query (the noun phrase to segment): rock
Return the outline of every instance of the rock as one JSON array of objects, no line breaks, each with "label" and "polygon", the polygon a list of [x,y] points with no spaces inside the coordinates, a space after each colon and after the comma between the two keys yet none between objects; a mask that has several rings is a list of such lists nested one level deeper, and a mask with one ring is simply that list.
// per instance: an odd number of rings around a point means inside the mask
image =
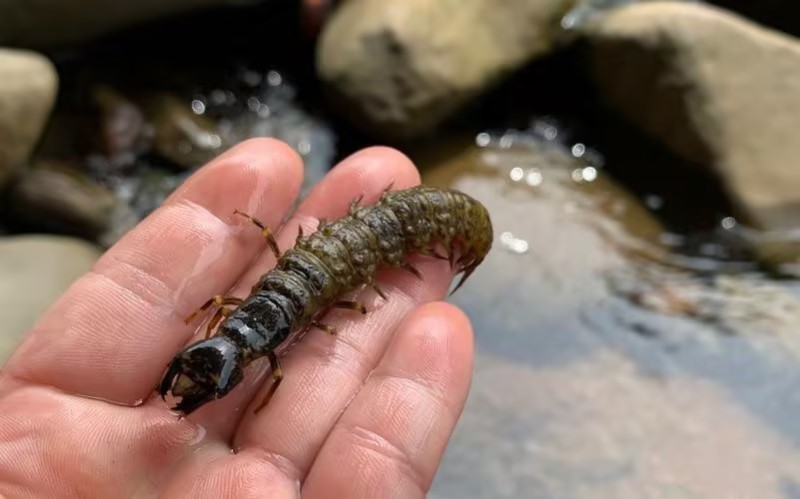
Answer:
[{"label": "rock", "polygon": [[26,227],[35,229],[81,236],[94,240],[110,228],[117,201],[114,195],[103,187],[64,169],[60,170],[51,165],[46,168],[38,168],[25,173],[11,189],[9,204],[9,211],[14,221]]},{"label": "rock", "polygon": [[256,4],[258,0],[142,0],[134,2],[123,0],[70,0],[55,2],[48,0],[3,0],[0,4],[0,44],[33,47],[50,47],[83,41],[113,32],[125,27],[195,9],[211,7]]},{"label": "rock", "polygon": [[349,0],[336,11],[324,29],[318,46],[317,65],[319,74],[339,103],[344,115],[371,132],[394,138],[412,137],[431,130],[469,101],[527,62],[548,52],[552,47],[561,17],[568,9],[573,0],[508,0],[500,7],[495,0],[474,0],[467,2],[434,2],[427,0],[405,0],[401,2],[387,2],[383,0]]},{"label": "rock", "polygon": [[132,157],[145,151],[148,146],[148,134],[144,114],[138,106],[113,88],[102,86],[93,91],[94,102],[99,112],[99,141],[98,146],[101,152],[113,160],[127,156]]},{"label": "rock", "polygon": [[0,333],[0,365],[2,365],[27,331],[33,326],[35,322],[77,278],[89,270],[100,254],[99,250],[86,242],[65,237],[45,236],[18,236],[0,238],[0,273],[3,277],[0,281],[0,314],[3,318],[3,327]]},{"label": "rock", "polygon": [[[581,159],[573,156],[568,145],[553,143],[535,136],[529,131],[513,131],[497,136],[481,133],[478,138],[479,145],[465,145],[458,139],[451,146],[454,152],[444,151],[439,141],[432,150],[411,151],[412,157],[422,170],[424,184],[461,189],[481,200],[490,210],[496,229],[503,227],[509,232],[497,236],[496,252],[504,250],[512,255],[534,250],[534,244],[543,246],[536,249],[536,254],[546,251],[553,238],[564,244],[548,263],[556,267],[575,267],[561,262],[575,259],[587,264],[601,267],[615,263],[624,255],[660,260],[664,250],[661,237],[665,230],[657,218],[634,196],[592,164],[605,161],[589,149]],[[597,252],[587,249],[597,244]],[[572,250],[584,255],[572,254]]]},{"label": "rock", "polygon": [[154,148],[157,153],[177,165],[186,168],[193,168],[201,166],[220,154],[224,150],[222,139],[218,132],[216,123],[208,117],[194,113],[189,102],[184,103],[175,97],[168,95],[160,95],[150,100],[146,107],[147,117],[153,127],[154,139]]},{"label": "rock", "polygon": [[584,36],[588,44],[593,77],[605,98],[623,116],[688,160],[713,168],[740,212],[740,216],[746,224],[762,229],[781,230],[797,226],[800,215],[800,171],[796,167],[796,132],[800,117],[800,44],[795,39],[764,29],[725,11],[699,4],[668,2],[653,2],[632,5],[615,10],[584,28]]},{"label": "rock", "polygon": [[[570,131],[545,122],[531,127],[553,141],[531,139],[529,132],[506,131],[496,135],[479,134],[471,147],[458,142],[449,150],[436,149],[428,156],[412,153],[426,184],[459,188],[483,202],[491,213],[496,235],[494,248],[463,288],[448,300],[466,311],[474,327],[477,359],[469,400],[433,485],[431,497],[450,499],[542,497],[574,499],[756,497],[760,499],[789,497],[800,481],[800,456],[793,442],[800,441],[800,400],[795,393],[800,374],[800,335],[793,333],[800,321],[800,290],[795,281],[776,281],[749,272],[723,276],[725,267],[706,267],[677,255],[659,260],[640,258],[643,249],[656,245],[664,230],[642,203],[612,180],[613,155],[607,165],[584,144],[572,142]],[[718,458],[733,453],[738,457],[732,461]]]},{"label": "rock", "polygon": [[0,183],[19,166],[27,160],[39,138],[54,104],[57,90],[58,80],[57,74],[51,62],[44,57],[32,52],[0,49]]}]

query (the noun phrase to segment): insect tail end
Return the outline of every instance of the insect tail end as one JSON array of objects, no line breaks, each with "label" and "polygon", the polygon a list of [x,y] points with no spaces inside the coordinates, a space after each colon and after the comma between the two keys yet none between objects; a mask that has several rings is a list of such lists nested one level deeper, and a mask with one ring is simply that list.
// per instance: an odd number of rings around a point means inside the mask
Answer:
[{"label": "insect tail end", "polygon": [[449,294],[448,296],[453,296],[463,285],[466,281],[476,269],[481,262],[480,261],[476,261],[464,267],[460,270],[463,274],[460,280],[453,290]]}]

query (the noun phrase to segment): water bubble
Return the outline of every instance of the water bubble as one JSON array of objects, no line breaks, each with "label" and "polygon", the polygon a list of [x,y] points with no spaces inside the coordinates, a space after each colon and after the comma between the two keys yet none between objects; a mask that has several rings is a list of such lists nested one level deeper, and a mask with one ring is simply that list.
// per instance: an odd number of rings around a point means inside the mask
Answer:
[{"label": "water bubble", "polygon": [[583,179],[583,168],[579,168],[572,171],[571,176],[572,180],[576,182],[581,182]]},{"label": "water bubble", "polygon": [[261,103],[258,108],[257,113],[260,118],[268,118],[271,114],[271,110],[269,106],[265,104]]},{"label": "water bubble", "polygon": [[574,13],[570,12],[561,19],[561,24],[562,29],[566,30],[570,30],[576,25],[577,21],[577,17]]},{"label": "water bubble", "polygon": [[479,133],[476,137],[475,142],[478,147],[484,147],[488,146],[491,142],[491,138],[490,134],[483,132],[484,133]]},{"label": "water bubble", "polygon": [[248,108],[253,112],[257,112],[262,104],[259,98],[255,96],[252,96],[248,98],[247,103]]},{"label": "water bubble", "polygon": [[529,170],[526,176],[526,183],[531,186],[539,186],[543,181],[543,175],[538,169],[534,168]]},{"label": "water bubble", "polygon": [[273,70],[268,73],[267,77],[267,81],[270,86],[276,87],[281,85],[283,81],[283,76],[278,72]]},{"label": "water bubble", "polygon": [[298,148],[297,146],[298,152],[302,155],[308,155],[311,151],[311,143],[307,140],[301,140],[298,144]]},{"label": "water bubble", "polygon": [[515,137],[513,133],[507,132],[500,138],[499,145],[501,149],[507,149],[511,147],[514,143]]},{"label": "water bubble", "polygon": [[200,115],[204,114],[206,110],[206,106],[204,102],[198,99],[194,99],[191,104],[192,110],[195,114]]},{"label": "water bubble", "polygon": [[577,143],[572,146],[571,151],[572,155],[577,158],[581,157],[585,154],[586,150],[586,146],[581,143]]},{"label": "water bubble", "polygon": [[208,134],[207,137],[206,142],[209,147],[215,149],[219,148],[222,144],[222,140],[220,136],[216,134]]},{"label": "water bubble", "polygon": [[510,176],[511,180],[516,182],[521,181],[525,174],[524,171],[521,167],[514,167],[510,172]]},{"label": "water bubble", "polygon": [[583,168],[581,174],[584,181],[590,182],[595,181],[598,175],[596,168],[590,166]]},{"label": "water bubble", "polygon": [[517,238],[510,232],[503,232],[500,237],[501,243],[503,247],[510,251],[518,254],[522,254],[526,253],[529,249],[529,243],[525,240]]},{"label": "water bubble", "polygon": [[731,217],[726,217],[721,221],[721,225],[723,229],[728,230],[732,230],[737,224],[737,222],[735,218]]},{"label": "water bubble", "polygon": [[546,140],[552,141],[556,139],[558,135],[558,131],[556,127],[552,126],[547,126],[544,131],[544,136]]}]

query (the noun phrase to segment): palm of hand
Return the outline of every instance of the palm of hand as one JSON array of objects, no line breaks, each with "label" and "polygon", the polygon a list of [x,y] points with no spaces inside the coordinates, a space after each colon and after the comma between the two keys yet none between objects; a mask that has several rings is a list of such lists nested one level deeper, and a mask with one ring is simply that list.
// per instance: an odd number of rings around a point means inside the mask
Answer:
[{"label": "palm of hand", "polygon": [[[90,273],[80,279],[40,321],[0,373],[0,495],[7,497],[299,497],[424,497],[467,395],[472,363],[472,340],[469,322],[457,308],[439,302],[452,278],[447,262],[419,261],[425,281],[400,273],[382,273],[381,286],[389,298],[365,316],[337,310],[328,319],[340,331],[336,338],[311,332],[284,359],[285,380],[266,409],[253,414],[267,380],[265,364],[230,395],[181,420],[152,392],[171,357],[192,339],[194,332],[181,320],[210,296],[232,288],[232,296],[244,296],[257,277],[275,264],[256,230],[232,218],[233,209],[243,208],[276,228],[296,197],[302,176],[302,161],[286,146],[266,138],[241,144],[199,171],[156,211],[101,258]],[[307,233],[315,229],[317,219],[343,216],[351,199],[363,195],[371,203],[389,183],[402,189],[420,182],[415,167],[403,156],[389,149],[373,148],[354,155],[337,166],[311,194],[277,235],[280,247],[291,247],[300,226]]]}]

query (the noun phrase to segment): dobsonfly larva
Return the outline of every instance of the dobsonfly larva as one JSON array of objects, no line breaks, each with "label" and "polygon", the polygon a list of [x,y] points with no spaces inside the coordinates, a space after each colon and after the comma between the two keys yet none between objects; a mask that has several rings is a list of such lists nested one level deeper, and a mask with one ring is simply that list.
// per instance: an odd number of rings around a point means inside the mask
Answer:
[{"label": "dobsonfly larva", "polygon": [[[278,258],[275,268],[263,275],[246,299],[216,296],[186,320],[188,324],[198,313],[215,305],[219,307],[209,324],[207,339],[193,344],[174,357],[157,389],[163,399],[169,393],[181,399],[173,409],[187,415],[207,403],[225,396],[243,379],[245,367],[255,360],[266,356],[269,360],[274,380],[265,398],[256,411],[264,407],[284,378],[275,350],[289,339],[292,333],[314,326],[335,335],[335,330],[319,321],[328,309],[339,307],[367,313],[362,303],[337,299],[344,293],[366,286],[372,287],[381,298],[387,299],[375,282],[377,271],[384,266],[404,269],[422,278],[419,272],[407,260],[408,255],[415,253],[445,259],[463,276],[453,292],[457,290],[484,259],[491,248],[493,237],[492,225],[486,208],[473,198],[457,190],[420,186],[401,191],[386,190],[375,205],[359,207],[360,198],[352,202],[347,216],[332,222],[321,221],[315,233],[305,236],[300,231],[295,247],[281,255],[271,231],[256,219],[238,212],[260,227],[272,250]],[[438,248],[443,248],[449,255],[441,255]],[[216,335],[209,337],[218,323]]]}]

